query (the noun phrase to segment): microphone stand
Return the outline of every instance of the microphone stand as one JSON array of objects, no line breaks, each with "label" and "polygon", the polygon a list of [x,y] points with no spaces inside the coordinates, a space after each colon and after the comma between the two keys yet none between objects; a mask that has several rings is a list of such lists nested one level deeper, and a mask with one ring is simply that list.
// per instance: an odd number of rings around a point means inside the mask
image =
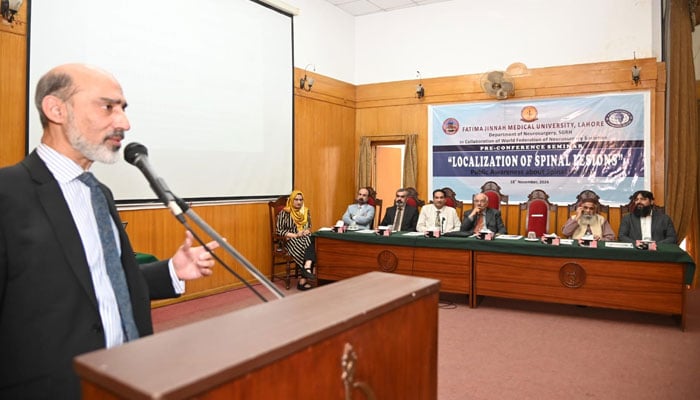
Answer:
[{"label": "microphone stand", "polygon": [[[177,204],[192,221],[212,238],[242,265],[264,286],[275,295],[279,298],[285,297],[283,293],[265,276],[242,255],[226,241],[212,228],[203,220],[181,199],[170,192]],[[247,284],[243,278],[237,275],[236,276],[242,281]]]}]

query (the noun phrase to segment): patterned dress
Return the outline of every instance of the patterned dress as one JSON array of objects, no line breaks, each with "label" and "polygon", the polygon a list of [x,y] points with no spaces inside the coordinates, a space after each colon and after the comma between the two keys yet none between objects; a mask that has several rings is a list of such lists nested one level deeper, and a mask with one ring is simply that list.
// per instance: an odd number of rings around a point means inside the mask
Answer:
[{"label": "patterned dress", "polygon": [[[308,236],[304,236],[297,238],[287,238],[287,249],[293,258],[296,264],[303,268],[305,260],[305,252],[311,242],[311,238]],[[284,210],[282,210],[278,215],[276,226],[277,234],[283,236],[289,233],[298,233],[297,227],[292,218],[290,213]],[[311,229],[311,216],[310,211],[308,212],[307,225],[303,228],[308,229]]]}]

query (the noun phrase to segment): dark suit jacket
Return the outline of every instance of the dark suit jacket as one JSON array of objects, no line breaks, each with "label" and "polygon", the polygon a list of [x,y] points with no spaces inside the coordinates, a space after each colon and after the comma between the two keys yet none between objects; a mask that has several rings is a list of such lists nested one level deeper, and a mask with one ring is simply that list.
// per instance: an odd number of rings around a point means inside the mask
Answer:
[{"label": "dark suit jacket", "polygon": [[[19,164],[0,170],[0,355],[0,398],[80,398],[79,380],[73,369],[72,360],[75,355],[106,347],[97,301],[82,242],[58,183],[37,154],[34,152]],[[166,261],[154,263],[140,268],[137,264],[132,248],[121,223],[110,191],[103,187],[119,232],[121,244],[121,256],[130,293],[135,321],[142,337],[152,333],[150,299],[175,296]]]},{"label": "dark suit jacket", "polygon": [[[652,214],[652,220],[651,229],[652,239],[658,243],[677,243],[677,235],[671,219],[669,216],[659,210],[654,210]],[[621,221],[619,229],[619,240],[623,242],[629,242],[633,243],[637,240],[642,240],[642,235],[640,218],[631,213],[624,216]]]},{"label": "dark suit jacket", "polygon": [[[416,207],[405,205],[404,213],[401,226],[401,231],[416,231],[416,227],[418,218],[418,212]],[[380,225],[385,226],[393,226],[393,225],[397,210],[395,205],[387,209],[384,217],[380,223]]]},{"label": "dark suit jacket", "polygon": [[[506,229],[502,220],[501,213],[499,210],[488,208],[484,212],[484,226],[495,233],[506,234]],[[472,234],[476,223],[476,218],[472,221],[469,217],[474,208],[464,213],[464,218],[460,230],[469,233],[467,234]]]}]

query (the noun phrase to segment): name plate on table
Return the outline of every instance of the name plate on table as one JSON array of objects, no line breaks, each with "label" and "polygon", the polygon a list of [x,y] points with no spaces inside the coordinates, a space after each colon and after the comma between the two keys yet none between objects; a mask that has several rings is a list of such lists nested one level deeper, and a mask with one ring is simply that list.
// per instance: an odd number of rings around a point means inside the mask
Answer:
[{"label": "name plate on table", "polygon": [[657,250],[657,246],[655,241],[636,240],[635,244],[635,248],[642,250],[655,251]]},{"label": "name plate on table", "polygon": [[546,235],[544,235],[540,238],[543,243],[555,246],[559,246],[560,244],[560,239],[556,236]]},{"label": "name plate on table", "polygon": [[477,239],[486,240],[493,240],[494,236],[494,233],[488,229],[484,228],[478,232],[475,232],[474,235]]},{"label": "name plate on table", "polygon": [[390,236],[391,234],[391,226],[378,226],[378,227],[375,231],[376,234],[382,236]]},{"label": "name plate on table", "polygon": [[593,248],[597,248],[598,246],[598,242],[597,240],[589,239],[578,239],[578,242],[579,246],[584,247]]},{"label": "name plate on table", "polygon": [[604,247],[615,248],[627,248],[631,249],[635,246],[631,243],[623,242],[606,242]]},{"label": "name plate on table", "polygon": [[439,229],[435,229],[433,230],[426,230],[424,233],[425,237],[435,238],[439,238],[441,234],[440,230]]},{"label": "name plate on table", "polygon": [[518,240],[522,238],[524,236],[520,235],[504,234],[500,234],[495,237],[496,239],[507,240]]}]

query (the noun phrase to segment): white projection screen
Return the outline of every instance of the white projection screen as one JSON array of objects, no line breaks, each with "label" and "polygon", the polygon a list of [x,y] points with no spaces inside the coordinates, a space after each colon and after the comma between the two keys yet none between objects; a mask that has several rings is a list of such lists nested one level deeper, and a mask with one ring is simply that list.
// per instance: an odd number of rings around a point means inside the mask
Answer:
[{"label": "white projection screen", "polygon": [[[31,6],[29,64],[29,98],[28,150],[32,151],[40,141],[42,131],[33,97],[38,78],[54,66],[74,62],[94,64],[112,73],[120,82],[128,103],[127,113],[131,126],[123,143],[138,142],[148,147],[150,163],[174,194],[188,200],[250,199],[270,197],[291,192],[293,182],[293,24],[291,16],[250,0],[123,0],[73,0],[69,1],[33,0]],[[116,165],[95,164],[92,169],[99,179],[111,188],[118,202],[122,204],[156,200],[155,196],[138,169],[120,158]]]}]

